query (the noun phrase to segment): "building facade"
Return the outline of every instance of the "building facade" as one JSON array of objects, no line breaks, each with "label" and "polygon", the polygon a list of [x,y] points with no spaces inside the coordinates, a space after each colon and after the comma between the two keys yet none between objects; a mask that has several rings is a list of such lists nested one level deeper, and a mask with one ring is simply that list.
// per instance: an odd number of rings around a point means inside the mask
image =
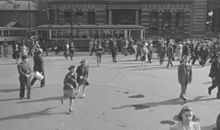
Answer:
[{"label": "building facade", "polygon": [[175,37],[197,37],[206,36],[207,27],[206,22],[207,22],[208,0],[52,0],[48,2],[49,8],[49,15],[48,17],[51,24],[70,24],[72,21],[72,24],[111,24],[118,25],[116,24],[143,25],[145,28],[146,34],[145,32],[146,37],[152,36]]}]

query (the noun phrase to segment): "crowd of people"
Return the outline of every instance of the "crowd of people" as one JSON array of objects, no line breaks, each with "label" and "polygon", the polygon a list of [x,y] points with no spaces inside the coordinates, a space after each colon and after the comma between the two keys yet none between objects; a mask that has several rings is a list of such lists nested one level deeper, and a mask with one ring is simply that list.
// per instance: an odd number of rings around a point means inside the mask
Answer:
[{"label": "crowd of people", "polygon": [[[186,104],[187,100],[186,95],[187,85],[192,82],[192,67],[197,61],[203,68],[207,63],[211,63],[211,67],[210,71],[209,76],[212,80],[212,85],[208,89],[208,94],[211,95],[212,90],[217,87],[218,89],[216,98],[220,100],[220,46],[218,41],[211,40],[197,39],[185,39],[181,41],[176,41],[172,39],[167,40],[161,39],[156,45],[152,39],[142,40],[135,41],[131,39],[106,39],[102,40],[98,39],[90,39],[89,46],[90,56],[92,56],[94,52],[98,60],[97,61],[98,68],[101,64],[102,55],[112,55],[112,61],[117,64],[117,55],[120,53],[125,56],[133,54],[135,55],[134,60],[141,61],[141,66],[147,67],[147,63],[148,64],[152,63],[153,53],[157,53],[159,64],[163,66],[165,57],[167,57],[168,61],[166,67],[173,67],[173,61],[179,61],[178,70],[178,80],[181,87],[181,91],[179,96]],[[32,77],[32,73],[38,72],[44,77],[41,80],[41,87],[45,87],[45,79],[44,62],[42,57],[43,53],[43,50],[40,45],[38,40],[30,40],[32,41],[24,40],[26,41],[16,42],[12,45],[13,51],[12,57],[16,59],[17,67],[19,74],[20,90],[20,94],[19,96],[21,100],[25,97],[25,86],[27,89],[27,99],[30,99],[31,95],[31,88],[38,79],[35,75]],[[83,97],[85,97],[85,92],[86,88],[89,84],[88,79],[89,67],[86,60],[82,60],[79,66],[75,66],[71,65],[68,69],[69,71],[66,75],[64,79],[63,86],[63,97],[60,99],[62,104],[64,99],[68,98],[70,103],[69,112],[73,112],[73,103],[76,96],[81,92]],[[200,130],[200,126],[197,119],[193,113],[191,108],[187,106],[184,106],[175,119],[179,122],[170,130]],[[68,39],[65,44],[64,56],[67,60],[69,56],[72,61],[76,48],[74,42]],[[9,54],[7,48],[8,44],[5,39],[3,49],[3,54],[6,58]],[[28,62],[28,55],[33,56],[34,66],[32,70]],[[21,63],[18,62],[21,57]],[[219,116],[216,122],[219,122]],[[219,127],[219,124],[216,125]]]}]

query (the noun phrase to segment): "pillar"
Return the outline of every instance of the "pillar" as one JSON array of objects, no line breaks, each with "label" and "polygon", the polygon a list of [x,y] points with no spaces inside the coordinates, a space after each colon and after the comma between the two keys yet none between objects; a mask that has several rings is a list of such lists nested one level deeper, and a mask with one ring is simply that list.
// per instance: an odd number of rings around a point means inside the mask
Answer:
[{"label": "pillar", "polygon": [[136,9],[135,18],[135,25],[139,25],[139,11],[140,10]]},{"label": "pillar", "polygon": [[108,13],[108,24],[112,24],[112,10],[109,10]]}]

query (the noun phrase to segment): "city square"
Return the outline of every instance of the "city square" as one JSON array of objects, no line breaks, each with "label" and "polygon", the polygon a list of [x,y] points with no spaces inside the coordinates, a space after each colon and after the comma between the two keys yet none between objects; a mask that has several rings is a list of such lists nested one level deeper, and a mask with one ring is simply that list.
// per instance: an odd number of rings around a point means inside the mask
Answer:
[{"label": "city square", "polygon": [[[153,56],[153,62],[145,67],[141,66],[140,61],[135,61],[134,55],[125,56],[121,55],[118,56],[118,63],[113,63],[109,55],[104,55],[102,61],[101,66],[97,68],[95,55],[89,56],[89,52],[77,52],[74,57],[73,61],[67,60],[62,56],[44,56],[46,83],[45,87],[41,88],[39,81],[32,86],[31,99],[27,99],[19,100],[19,84],[17,70],[17,66],[14,60],[9,58],[1,58],[0,67],[1,71],[0,76],[0,82],[1,86],[0,93],[0,123],[1,129],[8,130],[16,129],[22,130],[27,129],[40,130],[68,130],[72,129],[81,130],[99,130],[103,129],[112,130],[145,130],[165,130],[175,124],[173,118],[184,105],[188,105],[192,107],[195,114],[199,117],[202,130],[213,130],[215,127],[216,119],[220,109],[219,99],[216,99],[216,89],[209,97],[207,89],[211,84],[211,80],[208,76],[210,69],[210,63],[204,67],[200,67],[197,62],[193,67],[193,73],[192,84],[188,85],[187,96],[187,103],[183,104],[183,101],[179,99],[180,87],[177,78],[177,69],[178,61],[174,61],[174,67],[167,69],[166,66],[167,61],[164,62],[164,65],[160,65],[156,55]],[[60,101],[63,91],[63,79],[68,70],[69,65],[79,65],[80,59],[87,59],[90,67],[89,78],[90,84],[86,92],[86,97],[82,98],[78,94],[74,104],[72,113],[68,114],[68,103],[67,101],[62,105]],[[33,61],[31,56],[29,60],[30,65],[33,66]]]}]

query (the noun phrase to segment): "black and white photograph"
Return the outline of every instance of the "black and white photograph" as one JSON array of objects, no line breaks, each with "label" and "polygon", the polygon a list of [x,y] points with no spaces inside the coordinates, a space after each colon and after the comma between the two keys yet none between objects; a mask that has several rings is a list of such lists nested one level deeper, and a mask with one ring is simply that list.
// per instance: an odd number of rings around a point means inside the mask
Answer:
[{"label": "black and white photograph", "polygon": [[0,130],[220,130],[220,0],[0,0]]}]

